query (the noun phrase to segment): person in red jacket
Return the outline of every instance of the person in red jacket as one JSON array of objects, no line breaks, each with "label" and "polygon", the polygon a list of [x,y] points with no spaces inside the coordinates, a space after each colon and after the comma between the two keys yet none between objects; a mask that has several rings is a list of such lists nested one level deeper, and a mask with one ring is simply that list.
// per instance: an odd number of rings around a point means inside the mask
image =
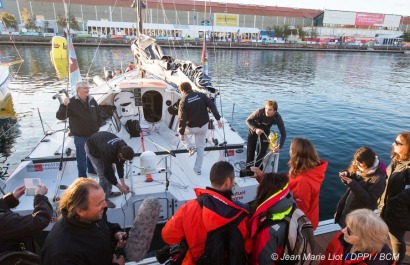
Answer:
[{"label": "person in red jacket", "polygon": [[290,159],[288,163],[290,168],[289,173],[289,185],[297,204],[298,208],[302,210],[311,222],[315,230],[317,228],[319,221],[319,200],[320,188],[325,176],[325,172],[329,163],[324,160],[320,160],[319,156],[312,142],[304,138],[294,138],[291,143],[290,150]]},{"label": "person in red jacket", "polygon": [[348,265],[352,264],[369,265],[389,265],[394,264],[394,257],[390,249],[386,243],[388,239],[388,228],[381,218],[377,216],[374,212],[368,209],[359,209],[353,211],[346,216],[346,227],[341,230],[330,242],[323,257],[318,265]]},{"label": "person in red jacket", "polygon": [[[288,163],[290,168],[289,173],[289,186],[292,192],[298,208],[303,211],[312,224],[313,228],[316,229],[319,223],[319,200],[320,188],[325,176],[325,172],[327,168],[328,162],[324,160],[320,160],[319,156],[312,142],[304,138],[294,138],[291,143],[290,150],[290,159]],[[264,173],[257,167],[251,167],[251,170],[255,172],[259,183],[264,176]]]},{"label": "person in red jacket", "polygon": [[[244,244],[245,250],[249,255],[251,250],[251,246],[247,229],[247,225],[249,213],[245,206],[238,203],[234,203],[231,198],[234,181],[234,169],[232,165],[225,161],[221,161],[214,164],[211,169],[210,174],[211,187],[205,189],[197,188],[195,190],[197,197],[204,196],[202,208],[197,200],[192,200],[183,205],[166,224],[162,231],[162,237],[165,243],[172,245],[181,242],[184,238],[188,245],[188,249],[185,258],[182,263],[184,265],[194,265],[204,252],[205,243],[208,233],[237,219],[244,213],[247,215],[237,226],[242,235]],[[244,260],[240,260],[244,264],[246,264]],[[239,264],[235,262],[233,264]]]}]

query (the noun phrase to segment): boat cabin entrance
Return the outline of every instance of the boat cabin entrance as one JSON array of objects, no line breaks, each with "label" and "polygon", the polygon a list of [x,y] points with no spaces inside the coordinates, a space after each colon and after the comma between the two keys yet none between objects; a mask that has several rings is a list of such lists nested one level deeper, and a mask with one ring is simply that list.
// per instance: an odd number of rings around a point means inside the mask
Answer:
[{"label": "boat cabin entrance", "polygon": [[145,92],[142,97],[142,100],[143,114],[146,121],[149,122],[155,123],[161,121],[162,117],[163,99],[162,94],[157,91],[152,90]]}]

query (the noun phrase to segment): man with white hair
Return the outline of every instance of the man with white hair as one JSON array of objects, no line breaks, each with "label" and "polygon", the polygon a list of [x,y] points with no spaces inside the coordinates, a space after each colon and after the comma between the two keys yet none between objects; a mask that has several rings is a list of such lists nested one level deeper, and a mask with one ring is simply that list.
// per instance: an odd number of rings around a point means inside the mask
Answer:
[{"label": "man with white hair", "polygon": [[89,136],[99,131],[100,125],[101,125],[100,112],[97,102],[93,97],[89,95],[90,88],[87,82],[81,81],[76,84],[76,94],[70,98],[65,98],[63,104],[61,104],[56,114],[56,119],[63,120],[69,117],[69,122],[70,136],[74,136],[74,142],[76,150],[76,156],[78,172],[78,177],[87,177],[87,172],[95,174],[95,171],[90,161],[86,156],[84,148],[85,143]]}]

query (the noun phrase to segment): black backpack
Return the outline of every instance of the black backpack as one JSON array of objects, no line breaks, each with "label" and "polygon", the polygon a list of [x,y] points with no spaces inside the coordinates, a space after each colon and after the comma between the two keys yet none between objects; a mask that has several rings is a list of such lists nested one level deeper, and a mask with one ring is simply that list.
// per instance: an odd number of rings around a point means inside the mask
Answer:
[{"label": "black backpack", "polygon": [[140,128],[139,121],[137,120],[128,120],[125,125],[125,127],[131,138],[136,137],[140,137]]},{"label": "black backpack", "polygon": [[[291,212],[281,220],[273,220],[268,218],[263,221],[258,230],[258,232],[267,227],[271,227],[277,223],[284,222],[286,223],[286,234],[285,236],[286,242],[284,242],[284,250],[281,258],[285,255],[296,258],[286,262],[285,264],[311,264],[312,262],[308,257],[314,254],[314,230],[312,225],[310,221],[301,210],[297,208],[295,203]],[[268,212],[267,215],[271,215],[273,213]]]},{"label": "black backpack", "polygon": [[[240,223],[247,215],[246,213],[242,213],[233,221],[208,233],[205,244],[204,253],[200,257],[196,263],[198,265],[244,265],[248,264],[245,249],[245,243],[241,233],[238,227]],[[204,203],[204,196],[201,196],[196,199],[202,208]]]}]

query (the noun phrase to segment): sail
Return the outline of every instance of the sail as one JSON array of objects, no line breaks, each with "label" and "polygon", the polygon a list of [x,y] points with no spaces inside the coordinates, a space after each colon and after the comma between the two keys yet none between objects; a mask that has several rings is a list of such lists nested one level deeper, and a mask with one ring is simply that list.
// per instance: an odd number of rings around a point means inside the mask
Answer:
[{"label": "sail", "polygon": [[208,57],[207,53],[206,38],[206,33],[204,32],[203,44],[202,53],[201,61],[201,65],[203,68],[203,73],[206,75],[208,75]]},{"label": "sail", "polygon": [[75,87],[78,82],[82,81],[81,77],[78,63],[74,47],[69,29],[67,29],[68,50],[69,54],[69,79],[71,94],[74,95],[76,91]]}]

